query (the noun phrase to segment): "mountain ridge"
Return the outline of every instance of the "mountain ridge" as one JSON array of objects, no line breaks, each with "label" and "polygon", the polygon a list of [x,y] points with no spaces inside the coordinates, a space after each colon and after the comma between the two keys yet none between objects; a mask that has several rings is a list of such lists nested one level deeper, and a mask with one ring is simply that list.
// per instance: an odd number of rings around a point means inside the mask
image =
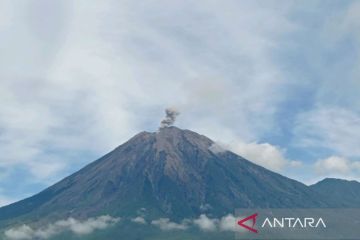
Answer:
[{"label": "mountain ridge", "polygon": [[353,180],[348,180],[336,178],[326,178],[314,184],[309,186],[312,189],[317,192],[323,197],[329,198],[335,203],[337,203],[338,207],[353,207],[355,208],[360,206],[360,182]]}]

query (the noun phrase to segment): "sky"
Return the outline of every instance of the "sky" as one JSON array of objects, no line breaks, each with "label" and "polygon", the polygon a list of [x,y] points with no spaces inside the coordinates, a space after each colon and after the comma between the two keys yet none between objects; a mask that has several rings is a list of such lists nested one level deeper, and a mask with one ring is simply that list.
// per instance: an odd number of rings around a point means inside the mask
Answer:
[{"label": "sky", "polygon": [[33,195],[105,154],[141,131],[156,131],[167,107],[175,108],[181,112],[175,124],[179,127],[192,130],[208,136],[221,146],[241,155],[258,164],[307,184],[312,184],[326,177],[360,180],[360,1],[337,0],[329,1],[251,1],[173,0],[127,1],[103,0],[99,1],[41,0],[0,0],[0,206]]}]

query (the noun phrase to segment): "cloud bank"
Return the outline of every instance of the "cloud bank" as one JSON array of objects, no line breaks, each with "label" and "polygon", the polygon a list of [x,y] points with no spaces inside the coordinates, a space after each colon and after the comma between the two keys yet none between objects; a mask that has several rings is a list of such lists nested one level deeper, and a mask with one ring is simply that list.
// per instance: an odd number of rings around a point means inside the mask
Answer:
[{"label": "cloud bank", "polygon": [[201,214],[198,218],[194,219],[185,219],[178,223],[170,221],[170,219],[166,218],[161,218],[157,220],[154,220],[150,223],[160,228],[161,230],[166,231],[181,230],[185,230],[191,227],[194,227],[200,230],[205,232],[224,231],[232,231],[234,232],[241,231],[236,224],[236,218],[231,214],[226,215],[219,219],[215,218],[210,218],[205,214]]},{"label": "cloud bank", "polygon": [[189,223],[186,219],[184,220],[180,223],[173,222],[168,218],[162,218],[155,220],[151,221],[151,224],[156,226],[165,231],[176,230],[185,230],[189,227]]},{"label": "cloud bank", "polygon": [[143,218],[145,217],[139,216],[138,217],[132,218],[131,221],[135,223],[142,224],[146,224],[147,223],[145,219]]},{"label": "cloud bank", "polygon": [[73,218],[69,218],[65,220],[60,220],[50,224],[45,227],[41,228],[33,228],[27,225],[23,225],[15,228],[11,228],[5,231],[5,237],[10,240],[23,240],[48,239],[64,232],[68,232],[69,231],[77,235],[85,235],[90,234],[95,231],[105,229],[119,222],[120,218],[115,218],[108,215],[105,215],[94,218],[90,218],[86,220],[77,220]]}]

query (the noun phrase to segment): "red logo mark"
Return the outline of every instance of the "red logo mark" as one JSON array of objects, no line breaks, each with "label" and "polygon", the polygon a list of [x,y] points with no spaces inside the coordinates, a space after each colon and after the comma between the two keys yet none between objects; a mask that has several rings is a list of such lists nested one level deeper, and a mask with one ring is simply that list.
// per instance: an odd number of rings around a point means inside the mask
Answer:
[{"label": "red logo mark", "polygon": [[[258,213],[256,213],[243,219],[238,221],[238,225],[252,232],[257,233],[258,233],[258,230],[254,228],[254,227],[256,223],[256,218],[258,215]],[[243,224],[248,221],[251,220],[252,220],[252,225],[251,227],[247,225]]]}]

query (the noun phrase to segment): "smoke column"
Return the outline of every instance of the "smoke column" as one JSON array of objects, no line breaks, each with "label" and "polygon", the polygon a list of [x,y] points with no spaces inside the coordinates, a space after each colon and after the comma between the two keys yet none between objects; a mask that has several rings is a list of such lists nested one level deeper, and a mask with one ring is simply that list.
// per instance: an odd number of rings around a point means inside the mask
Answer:
[{"label": "smoke column", "polygon": [[160,128],[163,128],[168,127],[173,125],[176,119],[176,117],[181,113],[176,110],[177,109],[171,108],[167,108],[165,111],[166,115],[164,119],[162,120],[160,124]]}]

